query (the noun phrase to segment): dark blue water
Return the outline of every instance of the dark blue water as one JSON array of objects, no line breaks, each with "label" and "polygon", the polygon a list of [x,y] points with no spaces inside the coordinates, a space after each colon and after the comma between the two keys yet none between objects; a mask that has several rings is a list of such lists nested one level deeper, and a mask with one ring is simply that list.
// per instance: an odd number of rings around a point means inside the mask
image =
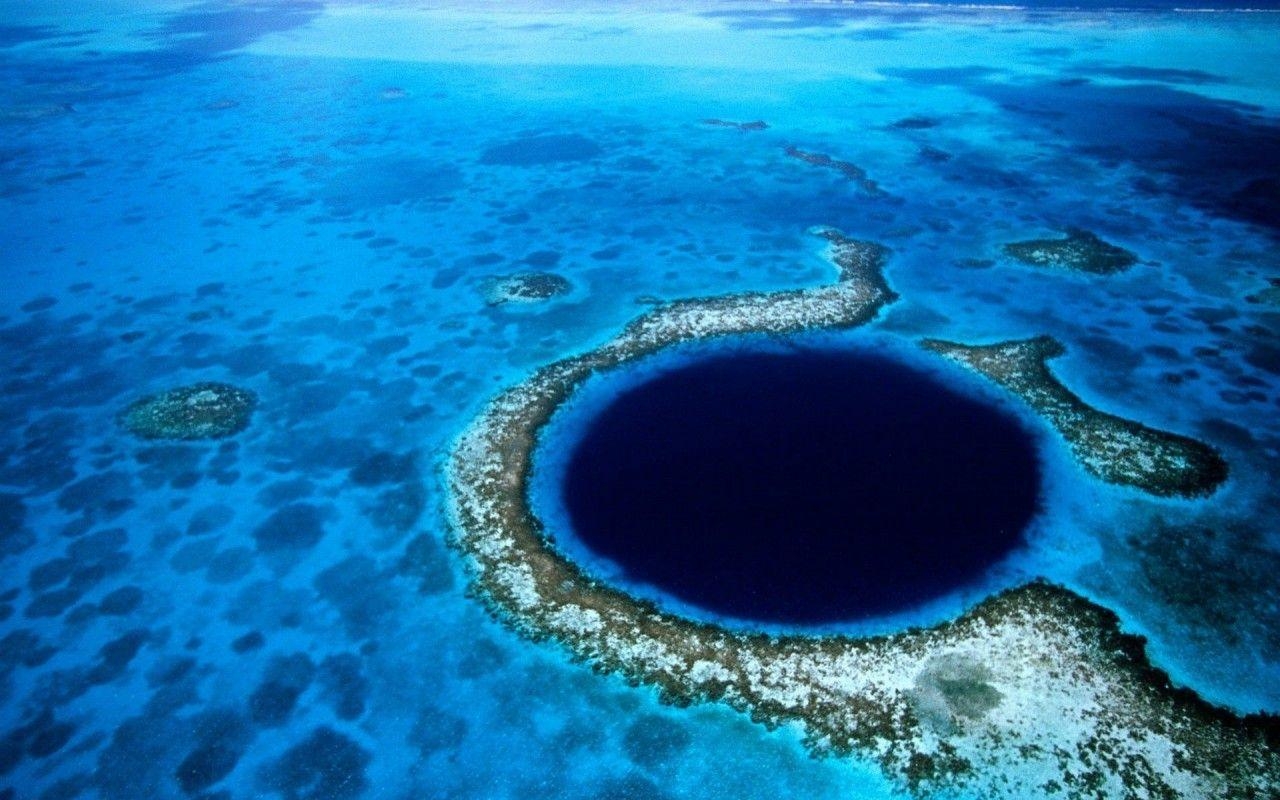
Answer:
[{"label": "dark blue water", "polygon": [[631,579],[653,585],[689,603],[727,616],[773,623],[807,624],[840,621],[908,608],[971,582],[1016,546],[1037,508],[1041,470],[1031,435],[1009,414],[948,388],[926,374],[888,358],[859,352],[798,351],[717,356],[673,370],[623,393],[593,421],[569,460],[563,487],[565,505],[578,536],[588,548],[618,564]]}]

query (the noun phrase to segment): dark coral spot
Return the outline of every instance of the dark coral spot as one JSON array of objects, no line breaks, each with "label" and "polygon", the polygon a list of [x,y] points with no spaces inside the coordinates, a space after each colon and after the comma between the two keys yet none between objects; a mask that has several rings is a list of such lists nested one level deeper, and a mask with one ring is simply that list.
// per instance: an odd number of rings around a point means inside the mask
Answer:
[{"label": "dark coral spot", "polygon": [[261,648],[265,643],[265,638],[261,631],[255,630],[236,638],[231,644],[233,651],[239,654],[243,654]]},{"label": "dark coral spot", "polygon": [[41,644],[40,636],[30,629],[17,629],[0,638],[0,672],[6,672],[18,666],[35,667],[42,665],[58,652],[56,647]]},{"label": "dark coral spot", "polygon": [[404,554],[397,565],[397,572],[414,580],[418,591],[426,596],[451,591],[454,586],[454,577],[442,545],[430,534],[422,534],[412,539],[407,546]]},{"label": "dark coral spot", "polygon": [[313,505],[304,503],[293,503],[275,511],[253,531],[252,535],[260,551],[267,552],[306,549],[318,543],[324,534],[324,514],[321,509]]},{"label": "dark coral spot", "polygon": [[1244,356],[1245,361],[1253,367],[1275,375],[1280,375],[1280,348],[1269,344],[1254,342],[1249,347]]},{"label": "dark coral spot", "polygon": [[676,722],[663,716],[652,714],[647,714],[639,717],[629,725],[624,735],[624,744],[629,758],[637,765],[650,769],[654,769],[670,762],[689,745],[691,738],[688,732]]},{"label": "dark coral spot", "polygon": [[410,483],[380,492],[367,511],[370,520],[380,527],[396,531],[407,531],[416,523],[425,508],[426,492],[418,483]]},{"label": "dark coral spot", "polygon": [[355,720],[363,714],[369,689],[368,681],[362,673],[360,657],[350,653],[342,653],[327,657],[320,665],[319,680],[324,697],[332,706],[336,715],[342,720]]},{"label": "dark coral spot", "polygon": [[27,751],[30,756],[37,759],[45,758],[61,750],[74,735],[76,728],[71,723],[50,721],[33,735],[27,746]]},{"label": "dark coral spot", "polygon": [[136,629],[126,633],[102,646],[99,651],[99,661],[90,670],[86,678],[90,684],[104,684],[115,680],[123,674],[144,644],[150,640],[150,634],[144,629]]},{"label": "dark coral spot", "polygon": [[0,492],[0,557],[15,554],[24,551],[34,543],[34,534],[24,528],[27,512],[21,494]]},{"label": "dark coral spot", "polygon": [[187,526],[186,534],[195,536],[209,533],[225,526],[233,520],[236,512],[232,507],[222,504],[215,504],[203,508],[193,514]]},{"label": "dark coral spot", "polygon": [[416,478],[418,473],[413,453],[398,454],[384,451],[376,453],[363,461],[350,471],[351,481],[358,486],[368,487],[394,483],[401,483]]},{"label": "dark coral spot", "polygon": [[891,127],[904,130],[916,130],[929,129],[935,127],[939,124],[936,119],[919,116],[912,116],[895,121]]},{"label": "dark coral spot", "polygon": [[310,686],[315,674],[315,665],[305,653],[296,653],[292,655],[274,658],[267,668],[265,678],[249,699],[250,716],[256,724],[265,727],[278,727],[287,721],[303,692]]},{"label": "dark coral spot", "polygon": [[26,617],[34,619],[54,617],[62,615],[66,610],[79,601],[83,594],[80,590],[69,588],[63,588],[46,592],[35,597],[28,605],[24,613]]},{"label": "dark coral spot", "polygon": [[28,586],[34,591],[39,592],[60,584],[67,580],[73,571],[76,563],[71,559],[66,557],[60,557],[37,565],[28,575]]},{"label": "dark coral spot", "polygon": [[389,591],[385,573],[377,567],[373,560],[365,556],[357,555],[348,558],[321,572],[315,579],[315,586],[320,595],[337,609],[351,638],[360,639],[369,637],[384,624],[386,615],[396,608],[396,597]]},{"label": "dark coral spot", "polygon": [[590,253],[592,259],[604,261],[616,260],[624,251],[621,246],[612,245]]},{"label": "dark coral spot", "polygon": [[333,214],[347,216],[360,212],[394,205],[409,205],[447,201],[463,184],[463,173],[454,165],[419,157],[390,156],[365,160],[335,174],[329,182],[320,190],[319,195]]},{"label": "dark coral spot", "polygon": [[408,743],[414,746],[425,758],[436,752],[456,749],[465,738],[468,728],[466,720],[448,710],[431,705],[422,708],[408,736]]},{"label": "dark coral spot", "polygon": [[88,476],[68,485],[58,496],[57,501],[59,508],[69,512],[80,512],[94,516],[100,515],[106,518],[114,517],[135,505],[133,485],[128,473],[120,472],[103,472]]},{"label": "dark coral spot", "polygon": [[182,790],[189,795],[194,795],[215,784],[231,772],[238,762],[241,754],[235,750],[218,744],[212,744],[197,748],[187,755],[175,770],[174,776]]},{"label": "dark coral spot", "polygon": [[57,299],[49,296],[41,296],[24,303],[20,308],[25,312],[31,313],[46,310],[57,304]]},{"label": "dark coral spot", "polygon": [[374,358],[385,358],[409,346],[410,338],[402,334],[397,334],[372,340],[367,343],[365,347],[367,353]]},{"label": "dark coral spot", "polygon": [[[180,763],[173,774],[182,790],[191,796],[217,783],[231,773],[248,747],[253,735],[251,728],[239,713],[225,709],[214,709],[202,713],[193,718],[192,725],[198,744]],[[210,796],[201,794],[202,800]]]},{"label": "dark coral spot", "polygon": [[266,785],[290,800],[350,800],[361,795],[369,785],[365,770],[372,759],[370,752],[345,735],[327,726],[322,726],[315,729],[309,736],[286,751],[283,756],[268,768],[264,775]]},{"label": "dark coral spot", "polygon": [[127,557],[121,550],[126,546],[128,538],[124,528],[110,528],[100,530],[80,538],[69,545],[67,551],[68,556],[80,564],[97,564],[116,560],[120,557]]},{"label": "dark coral spot", "polygon": [[648,779],[635,775],[629,775],[625,777],[606,780],[589,796],[594,800],[669,800],[670,796],[662,791],[658,786]]},{"label": "dark coral spot", "polygon": [[541,268],[548,268],[556,265],[562,259],[562,253],[555,251],[544,250],[533,252],[527,255],[522,261],[534,267]]},{"label": "dark coral spot", "polygon": [[269,484],[258,492],[256,499],[263,506],[274,507],[308,497],[314,492],[315,486],[312,482],[304,478],[297,478]]},{"label": "dark coral spot", "polygon": [[139,587],[130,585],[114,590],[102,598],[98,605],[98,609],[101,614],[112,616],[125,616],[132,613],[140,606],[144,596],[143,592]]},{"label": "dark coral spot", "polygon": [[252,572],[255,562],[253,550],[243,547],[236,547],[219,552],[210,559],[206,576],[210,583],[219,584],[228,584],[239,580]]},{"label": "dark coral spot", "polygon": [[580,161],[592,159],[601,153],[601,148],[593,141],[577,134],[528,136],[485,149],[480,163],[513,166],[532,166],[550,163]]}]

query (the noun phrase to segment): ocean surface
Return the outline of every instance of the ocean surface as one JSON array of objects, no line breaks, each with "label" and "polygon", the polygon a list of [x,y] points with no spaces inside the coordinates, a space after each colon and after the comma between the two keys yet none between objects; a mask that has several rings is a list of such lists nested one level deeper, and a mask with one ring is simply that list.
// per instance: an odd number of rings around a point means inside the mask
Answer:
[{"label": "ocean surface", "polygon": [[[886,352],[1019,419],[1037,441],[1043,500],[1021,544],[976,580],[918,607],[821,629],[876,633],[951,618],[991,592],[1043,575],[1115,611],[1175,682],[1237,712],[1280,711],[1280,18],[1277,2],[973,4],[242,2],[0,0],[0,798],[631,798],[898,798],[871,763],[809,756],[796,729],[767,730],[721,705],[667,708],[653,690],[592,672],[552,642],[526,642],[470,598],[461,559],[449,546],[439,471],[452,442],[490,397],[545,363],[595,347],[656,302],[820,285],[834,278],[817,225],[891,247],[885,279],[901,297],[863,329],[819,336],[822,345]],[[1053,371],[1090,405],[1213,444],[1230,464],[1230,481],[1207,499],[1164,500],[1089,477],[1046,423],[1009,396],[919,350],[923,336],[981,343],[1046,334],[1067,346]],[[247,428],[216,441],[146,440],[123,428],[120,414],[139,398],[207,380],[243,387],[258,398]],[[619,375],[591,383],[548,428],[530,497],[586,569],[625,584],[621,571],[571,537],[556,481],[592,416],[640,377]],[[1106,276],[1031,266],[1008,257],[1002,245],[1084,229],[1138,256],[1130,270]],[[511,276],[533,273],[549,298],[503,295]]]}]

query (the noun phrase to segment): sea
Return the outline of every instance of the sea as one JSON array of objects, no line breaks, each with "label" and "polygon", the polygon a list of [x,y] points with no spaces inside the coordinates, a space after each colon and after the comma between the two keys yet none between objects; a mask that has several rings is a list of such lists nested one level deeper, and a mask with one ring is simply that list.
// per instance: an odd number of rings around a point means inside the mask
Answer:
[{"label": "sea", "polygon": [[[820,227],[891,248],[884,276],[899,298],[867,325],[821,341],[893,354],[1021,414],[1039,439],[1045,486],[1041,511],[1019,547],[978,581],[914,609],[799,632],[881,633],[949,620],[991,593],[1042,576],[1113,610],[1175,684],[1239,713],[1280,710],[1280,3],[1224,0],[1002,4],[882,2],[427,2],[423,0],[0,0],[0,799],[283,798],[287,800],[903,798],[902,790],[857,756],[813,758],[795,727],[768,729],[723,705],[664,706],[655,690],[591,670],[554,641],[529,642],[485,610],[450,539],[442,472],[452,444],[489,399],[549,362],[596,348],[645,311],[668,300],[821,286],[835,279]],[[1211,443],[1230,464],[1229,480],[1208,497],[1166,500],[1089,476],[1050,427],[1010,397],[923,354],[921,338],[986,343],[1046,334],[1067,348],[1051,367],[1063,384],[1097,409]],[[251,391],[257,402],[243,429],[217,439],[145,439],[123,423],[134,402],[205,381]],[[1123,273],[1094,274],[1018,262],[1003,245],[1086,230],[1138,257]],[[555,475],[590,416],[634,378],[604,376],[548,431],[532,490],[557,526]],[[608,581],[627,577],[571,540],[563,547]],[[552,290],[523,297],[503,289],[531,274]],[[672,598],[670,609],[716,621]]]}]

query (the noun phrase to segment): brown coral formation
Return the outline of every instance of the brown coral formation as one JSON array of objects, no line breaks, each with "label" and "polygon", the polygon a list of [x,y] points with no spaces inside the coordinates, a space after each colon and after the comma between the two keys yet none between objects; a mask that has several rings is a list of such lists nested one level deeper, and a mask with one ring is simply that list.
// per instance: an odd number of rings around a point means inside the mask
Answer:
[{"label": "brown coral formation", "polygon": [[119,414],[119,423],[132,433],[144,439],[166,439],[189,440],[224,438],[238,433],[247,427],[257,402],[256,395],[250,391],[224,383],[204,382],[172,389],[136,400]]},{"label": "brown coral formation", "polygon": [[1131,252],[1102,240],[1097,235],[1085,230],[1070,227],[1061,239],[1040,239],[1023,241],[1006,244],[1003,249],[1005,254],[1023,263],[1035,266],[1059,267],[1087,273],[1106,275],[1124,271],[1137,262],[1137,257]]},{"label": "brown coral formation", "polygon": [[784,152],[789,157],[797,159],[811,165],[834,170],[855,184],[868,195],[875,196],[882,196],[886,194],[874,180],[870,179],[866,171],[857,165],[850,162],[838,160],[826,154],[804,151],[789,145]]}]

